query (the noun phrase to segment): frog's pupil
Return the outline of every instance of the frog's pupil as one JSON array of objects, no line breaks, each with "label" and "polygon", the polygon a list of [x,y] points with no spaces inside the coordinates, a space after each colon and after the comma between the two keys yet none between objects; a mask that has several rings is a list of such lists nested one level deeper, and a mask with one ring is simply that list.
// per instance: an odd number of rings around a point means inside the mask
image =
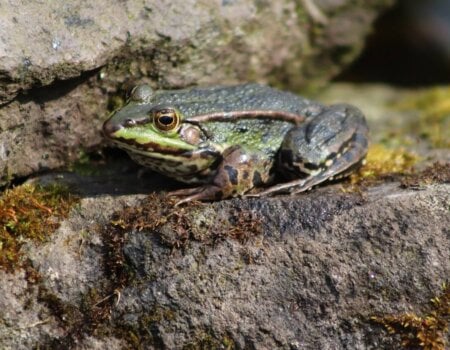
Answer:
[{"label": "frog's pupil", "polygon": [[167,126],[173,123],[173,117],[165,115],[164,115],[160,117],[159,120],[160,123]]}]

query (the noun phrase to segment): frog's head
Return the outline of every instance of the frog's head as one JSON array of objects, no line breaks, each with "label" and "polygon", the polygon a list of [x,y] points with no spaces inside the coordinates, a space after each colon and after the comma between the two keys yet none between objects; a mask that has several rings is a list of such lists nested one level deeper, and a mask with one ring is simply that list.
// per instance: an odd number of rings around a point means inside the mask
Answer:
[{"label": "frog's head", "polygon": [[190,165],[193,173],[208,168],[221,154],[210,145],[205,134],[199,126],[185,121],[183,116],[175,106],[161,105],[152,103],[153,90],[147,85],[140,85],[134,88],[126,105],[113,113],[103,125],[103,132],[106,137],[126,150],[132,155],[138,155],[154,159],[180,162],[185,166]]}]

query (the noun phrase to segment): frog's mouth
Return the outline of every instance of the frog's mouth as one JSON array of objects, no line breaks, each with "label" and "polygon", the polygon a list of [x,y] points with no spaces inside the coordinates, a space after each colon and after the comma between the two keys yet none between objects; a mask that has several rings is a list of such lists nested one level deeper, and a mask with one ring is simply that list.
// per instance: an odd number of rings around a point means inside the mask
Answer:
[{"label": "frog's mouth", "polygon": [[204,168],[212,162],[221,157],[220,151],[215,149],[208,145],[192,145],[177,138],[170,138],[165,135],[160,135],[156,133],[149,133],[148,128],[139,128],[135,127],[132,131],[125,128],[121,128],[106,136],[121,148],[132,154],[140,155],[149,158],[161,160],[186,161],[193,162],[200,168]]},{"label": "frog's mouth", "polygon": [[151,155],[152,153],[178,155],[187,152],[191,152],[196,150],[199,146],[192,145],[176,137],[170,137],[153,132],[150,132],[148,128],[140,127],[135,127],[132,129],[127,129],[122,127],[106,136],[116,143],[121,144],[128,148]]}]

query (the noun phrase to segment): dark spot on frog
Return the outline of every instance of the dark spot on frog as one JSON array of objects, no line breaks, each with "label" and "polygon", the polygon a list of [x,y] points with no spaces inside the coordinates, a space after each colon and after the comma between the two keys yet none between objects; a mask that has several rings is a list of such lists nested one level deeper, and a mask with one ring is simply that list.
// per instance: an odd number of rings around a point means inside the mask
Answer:
[{"label": "dark spot on frog", "polygon": [[335,152],[331,152],[326,158],[326,160],[332,160],[336,159],[337,155],[337,153]]},{"label": "dark spot on frog", "polygon": [[248,179],[249,175],[249,174],[248,170],[244,170],[243,173],[243,179],[246,180]]},{"label": "dark spot on frog", "polygon": [[225,164],[224,169],[227,172],[229,180],[230,180],[231,184],[236,185],[238,184],[238,171],[234,168],[232,166],[226,165]]},{"label": "dark spot on frog", "polygon": [[200,154],[200,158],[207,158],[212,157],[210,156],[216,157],[218,156],[218,152],[210,150],[202,150],[202,152]]},{"label": "dark spot on frog", "polygon": [[196,165],[189,165],[188,168],[190,172],[196,172],[198,169]]},{"label": "dark spot on frog", "polygon": [[[317,170],[321,167],[320,166],[319,164],[315,164],[310,162],[303,162],[303,167],[309,170]],[[299,163],[302,163],[302,160],[300,160]]]},{"label": "dark spot on frog", "polygon": [[253,177],[252,181],[254,186],[258,186],[262,184],[262,179],[260,173],[257,171],[255,171],[253,175]]},{"label": "dark spot on frog", "polygon": [[284,149],[280,151],[280,157],[281,163],[289,165],[292,165],[293,161],[293,152],[290,150]]}]

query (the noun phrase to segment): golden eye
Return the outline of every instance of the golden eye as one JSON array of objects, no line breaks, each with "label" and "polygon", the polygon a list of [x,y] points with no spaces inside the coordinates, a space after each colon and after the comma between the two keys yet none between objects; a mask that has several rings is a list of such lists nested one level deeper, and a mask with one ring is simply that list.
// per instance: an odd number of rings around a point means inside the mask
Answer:
[{"label": "golden eye", "polygon": [[162,109],[154,112],[154,118],[153,116],[154,124],[159,130],[165,131],[169,131],[174,129],[178,127],[179,123],[179,119],[180,119],[178,114],[174,109],[170,109],[169,108],[165,109]]}]

